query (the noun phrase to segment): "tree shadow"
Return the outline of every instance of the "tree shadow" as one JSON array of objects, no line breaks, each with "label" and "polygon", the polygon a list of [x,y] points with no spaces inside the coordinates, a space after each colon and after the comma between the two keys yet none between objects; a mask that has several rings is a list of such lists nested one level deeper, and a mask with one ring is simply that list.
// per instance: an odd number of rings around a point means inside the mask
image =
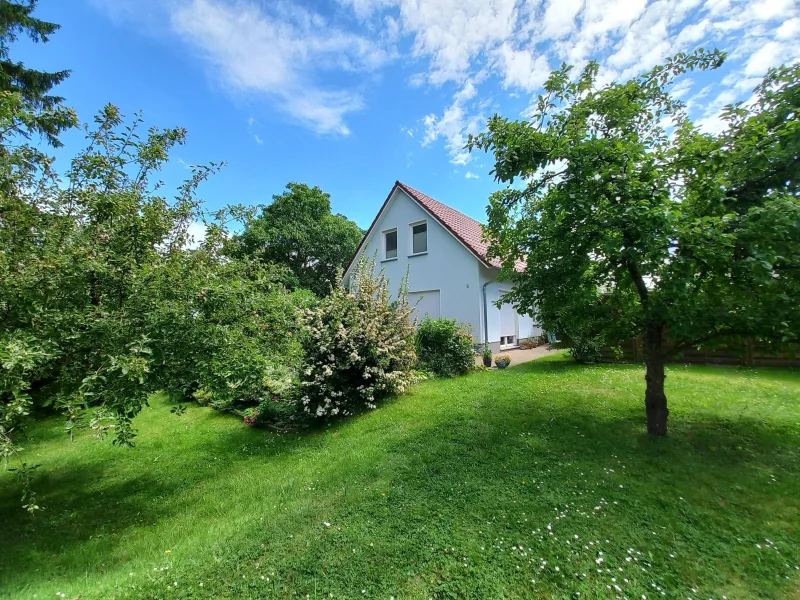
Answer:
[{"label": "tree shadow", "polygon": [[[85,571],[98,568],[92,560],[99,556],[113,557],[128,535],[138,529],[159,527],[173,517],[190,508],[192,490],[198,486],[215,486],[243,456],[257,455],[267,460],[291,457],[297,447],[309,441],[301,434],[278,435],[242,426],[223,435],[204,439],[189,451],[175,452],[170,450],[169,439],[163,442],[165,460],[160,463],[143,464],[144,460],[152,461],[152,450],[145,457],[139,448],[112,448],[108,439],[96,454],[83,447],[78,454],[60,460],[58,466],[45,462],[35,473],[31,485],[37,493],[37,503],[44,508],[30,516],[21,506],[22,484],[8,477],[0,491],[0,582],[13,573],[10,564],[32,565],[46,557],[51,565],[55,563],[58,569]],[[39,425],[31,441],[42,442],[61,439],[55,429]],[[235,417],[210,412],[205,418],[212,423]],[[76,439],[75,444],[88,444],[93,440]],[[87,544],[95,548],[92,552],[82,551]],[[178,424],[180,418],[167,414]]]},{"label": "tree shadow", "polygon": [[[717,541],[741,535],[740,524],[769,531],[769,525],[800,509],[800,497],[792,498],[770,486],[765,472],[800,481],[796,448],[797,424],[746,417],[719,417],[695,412],[671,418],[668,438],[651,438],[645,434],[642,407],[621,403],[612,411],[602,409],[584,392],[561,394],[557,404],[518,385],[528,377],[553,376],[553,385],[564,385],[559,376],[588,369],[566,361],[543,360],[510,368],[501,378],[486,372],[443,382],[442,395],[468,392],[463,409],[435,411],[398,429],[386,429],[391,419],[408,420],[415,396],[429,394],[424,387],[351,420],[320,425],[305,432],[278,435],[244,427],[202,439],[189,450],[173,454],[167,469],[137,465],[134,456],[120,460],[121,455],[75,456],[56,471],[44,470],[35,483],[48,512],[31,518],[20,516],[18,485],[0,488],[0,579],[10,582],[15,572],[48,558],[58,571],[83,573],[100,569],[91,559],[107,555],[112,563],[125,537],[138,528],[158,527],[189,507],[194,486],[215,486],[248,456],[264,462],[285,462],[289,471],[298,458],[322,461],[316,485],[330,495],[345,486],[362,490],[357,503],[344,501],[326,510],[341,523],[381,523],[382,533],[403,541],[409,553],[376,552],[367,571],[355,573],[371,580],[387,579],[411,557],[422,562],[429,546],[450,539],[466,543],[475,537],[475,527],[490,528],[497,535],[515,535],[519,514],[543,517],[567,502],[590,511],[602,500],[619,508],[608,508],[608,520],[620,531],[645,532],[665,522],[690,549],[702,547],[701,536]],[[316,530],[297,536],[305,545],[280,546],[266,534],[229,541],[235,558],[291,551],[289,562],[336,570],[340,555],[310,542],[321,532]],[[343,466],[352,457],[335,444],[353,426],[378,449],[380,464],[359,459]],[[208,412],[201,423],[212,429],[224,416]],[[721,560],[721,545],[706,550],[708,560]],[[612,371],[641,370],[638,365],[614,365]],[[273,514],[273,529],[285,517]],[[307,525],[292,523],[295,534]],[[342,469],[348,469],[347,482],[342,482]],[[797,522],[786,535],[797,534]],[[84,552],[88,544],[97,551]]]}]

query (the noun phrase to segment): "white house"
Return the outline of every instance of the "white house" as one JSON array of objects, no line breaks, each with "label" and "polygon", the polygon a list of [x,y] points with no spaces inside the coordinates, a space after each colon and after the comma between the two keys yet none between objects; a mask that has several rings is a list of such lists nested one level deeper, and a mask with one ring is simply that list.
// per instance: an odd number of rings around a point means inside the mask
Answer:
[{"label": "white house", "polygon": [[407,185],[397,181],[379,211],[344,273],[343,284],[347,287],[354,266],[362,255],[375,256],[390,282],[392,294],[396,295],[402,279],[409,270],[409,301],[416,306],[420,317],[428,313],[432,318],[447,317],[472,325],[474,338],[479,344],[488,341],[493,351],[516,347],[522,339],[540,336],[543,332],[530,316],[517,313],[513,306],[504,303],[500,309],[494,304],[512,285],[496,280],[500,270],[499,262],[486,259],[487,244],[483,241],[481,223],[437,201]]}]

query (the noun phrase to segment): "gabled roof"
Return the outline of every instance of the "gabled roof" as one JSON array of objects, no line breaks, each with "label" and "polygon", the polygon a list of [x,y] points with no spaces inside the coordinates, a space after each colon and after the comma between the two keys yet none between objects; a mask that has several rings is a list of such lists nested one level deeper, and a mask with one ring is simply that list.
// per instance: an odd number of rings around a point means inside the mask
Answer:
[{"label": "gabled roof", "polygon": [[500,268],[500,262],[496,259],[488,260],[486,256],[489,245],[483,240],[483,225],[478,221],[397,180],[395,185],[404,191],[433,216],[479,259],[488,266]]},{"label": "gabled roof", "polygon": [[[345,275],[355,259],[359,254],[396,189],[400,189],[404,192],[434,218],[470,251],[481,263],[490,268],[498,269],[502,266],[497,258],[489,260],[487,256],[488,245],[483,239],[483,225],[478,221],[452,208],[397,180],[345,270]],[[523,265],[517,264],[518,271]]]}]

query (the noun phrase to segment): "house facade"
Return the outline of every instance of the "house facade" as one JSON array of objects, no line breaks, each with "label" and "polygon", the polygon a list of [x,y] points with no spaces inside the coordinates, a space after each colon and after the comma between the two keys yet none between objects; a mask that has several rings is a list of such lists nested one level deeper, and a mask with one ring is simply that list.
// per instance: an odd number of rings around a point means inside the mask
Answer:
[{"label": "house facade", "polygon": [[481,223],[398,181],[385,201],[344,273],[343,284],[347,287],[354,266],[362,256],[376,257],[379,268],[385,271],[392,294],[396,297],[402,278],[409,272],[409,300],[420,318],[428,315],[433,318],[452,318],[471,325],[476,343],[487,343],[495,351],[516,347],[521,340],[542,335],[542,330],[531,316],[517,313],[511,304],[503,304],[499,309],[495,303],[513,286],[497,279],[500,270],[499,263],[486,258],[487,245],[482,239]]}]

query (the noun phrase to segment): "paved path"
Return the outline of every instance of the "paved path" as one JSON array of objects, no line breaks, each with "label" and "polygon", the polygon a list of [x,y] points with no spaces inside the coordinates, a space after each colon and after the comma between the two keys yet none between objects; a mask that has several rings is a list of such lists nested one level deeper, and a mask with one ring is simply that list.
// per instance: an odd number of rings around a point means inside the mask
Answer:
[{"label": "paved path", "polygon": [[[510,356],[511,360],[511,366],[520,364],[538,359],[556,351],[555,349],[551,349],[549,345],[545,345],[530,349],[517,349],[501,351],[499,354],[506,354]],[[482,365],[482,357],[477,355],[475,364]]]}]

